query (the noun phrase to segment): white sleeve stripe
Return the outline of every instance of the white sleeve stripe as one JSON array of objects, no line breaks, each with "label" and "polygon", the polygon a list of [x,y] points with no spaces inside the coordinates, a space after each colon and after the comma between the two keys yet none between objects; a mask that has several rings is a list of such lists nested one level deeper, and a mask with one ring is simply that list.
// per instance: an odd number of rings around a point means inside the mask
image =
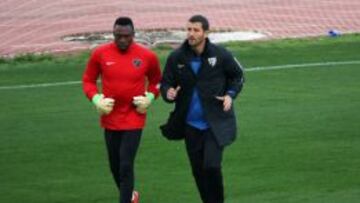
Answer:
[{"label": "white sleeve stripe", "polygon": [[239,61],[238,61],[236,57],[234,57],[235,62],[236,62],[241,70],[244,71],[243,67],[242,66]]}]

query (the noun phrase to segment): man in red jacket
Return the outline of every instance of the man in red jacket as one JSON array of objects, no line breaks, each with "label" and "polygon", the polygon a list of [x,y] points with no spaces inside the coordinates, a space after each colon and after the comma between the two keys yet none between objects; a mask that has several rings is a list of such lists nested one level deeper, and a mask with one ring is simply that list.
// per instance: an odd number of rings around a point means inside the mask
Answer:
[{"label": "man in red jacket", "polygon": [[[138,199],[138,192],[132,195],[134,187],[134,162],[146,118],[146,111],[150,104],[159,95],[159,83],[161,79],[161,72],[158,58],[152,51],[134,42],[133,39],[135,34],[133,22],[129,17],[119,17],[115,22],[113,28],[114,42],[102,45],[96,48],[92,53],[83,76],[83,90],[88,99],[92,101],[101,116],[101,125],[104,129],[105,138],[111,170],[120,193],[120,203],[128,203],[132,202],[132,196]],[[100,94],[97,85],[97,80],[100,76],[102,90]]]}]

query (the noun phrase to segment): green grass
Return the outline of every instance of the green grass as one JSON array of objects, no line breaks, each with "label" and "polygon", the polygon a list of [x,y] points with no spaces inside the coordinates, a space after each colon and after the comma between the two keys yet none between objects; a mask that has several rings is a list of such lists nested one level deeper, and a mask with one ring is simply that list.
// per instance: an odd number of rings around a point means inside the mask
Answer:
[{"label": "green grass", "polygon": [[[340,65],[325,67],[311,67],[282,70],[246,72],[246,82],[243,92],[235,102],[238,118],[239,136],[236,142],[225,150],[223,165],[227,203],[357,203],[360,198],[360,136],[360,98],[359,65]],[[109,171],[102,134],[94,108],[84,97],[80,85],[8,90],[0,89],[1,96],[0,135],[0,202],[9,203],[90,203],[112,203],[117,201],[117,193]],[[157,100],[150,112],[136,163],[136,187],[141,193],[141,202],[148,203],[160,202],[183,203],[200,203],[190,171],[188,162],[182,142],[169,142],[160,136],[158,126],[166,120],[168,113],[172,107],[161,100]],[[360,60],[360,35],[351,35],[337,38],[321,38],[233,43],[226,45],[246,67],[265,66],[317,62]],[[89,53],[79,55],[56,57],[31,57],[27,59],[1,60],[0,65],[0,86],[80,80]],[[168,48],[157,50],[163,63],[169,52]]]}]

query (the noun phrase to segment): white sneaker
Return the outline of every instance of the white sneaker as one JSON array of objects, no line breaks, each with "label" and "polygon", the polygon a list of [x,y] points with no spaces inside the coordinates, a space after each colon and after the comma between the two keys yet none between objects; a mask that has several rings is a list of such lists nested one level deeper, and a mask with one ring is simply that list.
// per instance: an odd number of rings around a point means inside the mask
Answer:
[{"label": "white sneaker", "polygon": [[131,203],[139,203],[139,193],[137,191],[133,191],[132,196]]}]

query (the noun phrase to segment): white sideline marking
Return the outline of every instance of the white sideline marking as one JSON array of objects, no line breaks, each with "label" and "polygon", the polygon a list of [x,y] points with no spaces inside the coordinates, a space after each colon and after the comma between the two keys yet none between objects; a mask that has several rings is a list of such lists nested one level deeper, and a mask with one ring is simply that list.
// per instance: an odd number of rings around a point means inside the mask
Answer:
[{"label": "white sideline marking", "polygon": [[246,72],[257,71],[275,70],[284,69],[288,69],[306,67],[317,67],[326,66],[345,65],[349,65],[360,64],[360,61],[339,61],[337,62],[325,62],[313,63],[295,64],[290,64],[274,66],[258,67],[253,67],[245,69]]},{"label": "white sideline marking", "polygon": [[22,85],[4,86],[0,86],[0,90],[4,90],[19,89],[35,88],[42,87],[62,86],[69,85],[81,84],[81,81],[67,81],[65,82],[44,83],[38,84]]},{"label": "white sideline marking", "polygon": [[[314,63],[294,64],[290,64],[274,66],[258,67],[252,67],[245,69],[245,72],[260,71],[274,70],[285,69],[289,69],[307,67],[319,67],[326,66],[345,65],[349,65],[360,64],[360,61],[339,61],[337,62],[324,62]],[[63,82],[45,83],[38,84],[22,85],[4,86],[0,86],[0,90],[5,90],[24,89],[33,88],[44,87],[63,86],[72,85],[76,85],[81,84],[81,81],[67,81]]]}]

